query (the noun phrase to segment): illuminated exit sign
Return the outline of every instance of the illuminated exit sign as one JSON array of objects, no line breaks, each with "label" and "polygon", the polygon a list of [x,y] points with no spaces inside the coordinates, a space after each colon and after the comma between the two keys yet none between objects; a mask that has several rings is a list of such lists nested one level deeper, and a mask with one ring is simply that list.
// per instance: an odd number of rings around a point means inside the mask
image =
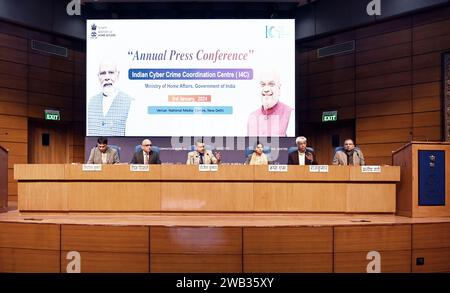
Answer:
[{"label": "illuminated exit sign", "polygon": [[60,119],[60,112],[57,110],[45,110],[45,120],[54,120],[59,121]]},{"label": "illuminated exit sign", "polygon": [[322,117],[322,122],[326,122],[337,121],[337,111],[326,111],[328,112],[323,112]]}]

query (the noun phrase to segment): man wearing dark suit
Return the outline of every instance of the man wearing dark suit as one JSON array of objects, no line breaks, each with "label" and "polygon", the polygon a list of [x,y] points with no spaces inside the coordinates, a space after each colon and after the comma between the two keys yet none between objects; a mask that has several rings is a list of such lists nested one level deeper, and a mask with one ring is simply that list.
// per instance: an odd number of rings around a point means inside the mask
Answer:
[{"label": "man wearing dark suit", "polygon": [[141,144],[141,150],[138,151],[134,154],[130,164],[161,164],[160,157],[159,159],[159,154],[153,151],[151,147],[152,147],[152,142],[148,139],[144,139]]},{"label": "man wearing dark suit", "polygon": [[296,141],[297,147],[298,145],[298,150],[293,152],[289,154],[288,159],[288,165],[316,165],[318,164],[315,158],[315,153],[307,149],[307,141],[306,137],[302,136],[299,137],[297,137]]}]

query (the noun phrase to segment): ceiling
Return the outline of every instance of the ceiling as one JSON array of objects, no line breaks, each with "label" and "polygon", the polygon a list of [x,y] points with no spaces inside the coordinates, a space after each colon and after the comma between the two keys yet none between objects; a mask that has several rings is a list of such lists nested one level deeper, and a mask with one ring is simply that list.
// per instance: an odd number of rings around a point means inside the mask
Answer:
[{"label": "ceiling", "polygon": [[87,0],[83,1],[84,7],[83,11],[88,18],[116,18],[120,19],[133,18],[158,18],[162,19],[193,18],[203,19],[208,18],[214,19],[227,18],[245,18],[249,19],[254,18],[295,18],[296,11],[298,7],[311,3],[318,0],[303,0],[276,2],[278,1],[163,1],[165,2],[148,0],[144,1],[130,0],[116,0],[102,1]]}]

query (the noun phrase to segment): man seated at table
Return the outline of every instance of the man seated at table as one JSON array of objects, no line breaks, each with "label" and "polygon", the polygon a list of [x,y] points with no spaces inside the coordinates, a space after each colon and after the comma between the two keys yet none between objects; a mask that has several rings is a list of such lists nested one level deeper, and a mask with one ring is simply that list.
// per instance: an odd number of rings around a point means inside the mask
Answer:
[{"label": "man seated at table", "polygon": [[161,164],[160,158],[158,153],[153,151],[152,148],[152,144],[151,140],[147,139],[144,139],[141,144],[141,150],[135,152],[131,161],[130,164]]},{"label": "man seated at table", "polygon": [[219,164],[221,159],[220,151],[219,153],[218,151],[215,155],[209,150],[205,150],[205,144],[202,142],[196,142],[196,151],[189,152],[186,164],[190,165],[190,164],[194,165],[205,164]]},{"label": "man seated at table", "polygon": [[267,156],[263,151],[264,147],[263,144],[259,143],[255,146],[255,147],[253,152],[248,156],[244,164],[247,165],[268,165],[269,163],[268,157]]},{"label": "man seated at table", "polygon": [[316,165],[318,164],[315,158],[315,155],[313,151],[307,149],[307,141],[306,137],[302,136],[298,137],[297,136],[296,142],[298,149],[298,150],[290,153],[288,157],[288,165]]},{"label": "man seated at table", "polygon": [[115,164],[119,163],[119,158],[118,154],[116,150],[108,146],[108,139],[104,137],[99,137],[97,141],[97,146],[91,149],[90,155],[87,164]]},{"label": "man seated at table", "polygon": [[362,152],[359,148],[355,148],[355,145],[352,139],[346,139],[344,142],[344,146],[343,150],[337,150],[333,159],[333,165],[349,165],[360,166],[365,165],[365,160]]}]

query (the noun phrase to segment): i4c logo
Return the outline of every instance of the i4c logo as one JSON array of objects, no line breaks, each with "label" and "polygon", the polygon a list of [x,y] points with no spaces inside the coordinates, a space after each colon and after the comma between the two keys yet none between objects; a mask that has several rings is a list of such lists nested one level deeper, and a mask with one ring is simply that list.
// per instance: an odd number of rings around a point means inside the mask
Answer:
[{"label": "i4c logo", "polygon": [[287,36],[288,34],[283,26],[267,26],[266,24],[265,29],[265,37],[268,38],[281,38]]}]

